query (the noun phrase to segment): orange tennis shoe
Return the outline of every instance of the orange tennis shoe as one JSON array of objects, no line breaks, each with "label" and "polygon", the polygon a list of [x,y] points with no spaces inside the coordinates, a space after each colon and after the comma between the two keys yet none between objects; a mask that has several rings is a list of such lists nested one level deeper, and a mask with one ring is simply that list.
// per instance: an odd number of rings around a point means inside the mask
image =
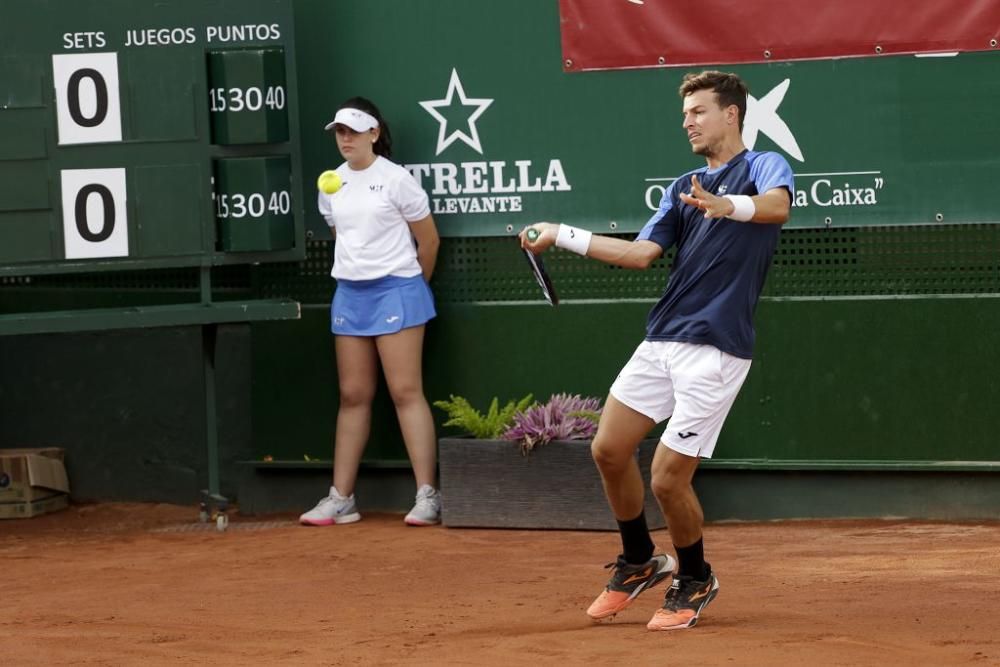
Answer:
[{"label": "orange tennis shoe", "polygon": [[648,630],[669,630],[689,628],[696,624],[702,611],[716,596],[719,589],[719,583],[714,574],[710,571],[707,579],[702,581],[695,580],[688,576],[675,576],[671,585],[666,593],[663,607],[657,611],[647,625]]},{"label": "orange tennis shoe", "polygon": [[677,561],[669,555],[660,554],[641,564],[628,564],[621,555],[614,563],[609,563],[605,568],[614,568],[612,576],[604,591],[597,597],[587,610],[588,616],[595,621],[613,616],[628,607],[639,594],[671,576]]}]

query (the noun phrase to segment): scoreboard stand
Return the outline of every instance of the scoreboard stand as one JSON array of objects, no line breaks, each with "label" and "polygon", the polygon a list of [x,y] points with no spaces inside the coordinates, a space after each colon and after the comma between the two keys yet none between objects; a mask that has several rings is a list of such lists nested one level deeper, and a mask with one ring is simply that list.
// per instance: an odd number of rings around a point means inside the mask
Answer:
[{"label": "scoreboard stand", "polygon": [[287,300],[213,301],[211,267],[304,259],[305,251],[292,9],[290,0],[49,0],[45,13],[28,4],[11,3],[0,9],[0,279],[55,274],[189,267],[199,272],[199,300],[187,303],[0,314],[0,335],[45,334],[172,326],[200,326],[208,453],[208,484],[203,500],[221,508],[227,501],[220,495],[215,388],[215,355],[218,324],[300,318],[300,304]]}]

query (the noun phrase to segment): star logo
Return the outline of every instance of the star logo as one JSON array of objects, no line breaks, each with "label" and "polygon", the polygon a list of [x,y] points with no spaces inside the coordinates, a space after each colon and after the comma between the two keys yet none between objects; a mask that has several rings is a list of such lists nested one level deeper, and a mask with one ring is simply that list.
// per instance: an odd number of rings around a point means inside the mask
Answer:
[{"label": "star logo", "polygon": [[790,84],[790,79],[786,79],[758,100],[752,95],[747,96],[747,107],[742,136],[744,144],[752,150],[759,132],[769,137],[780,148],[800,162],[804,162],[804,158],[795,138],[785,122],[780,117],[777,112],[777,108],[781,104]]},{"label": "star logo", "polygon": [[[461,140],[478,153],[483,154],[483,150],[475,123],[488,107],[493,103],[493,99],[467,97],[456,69],[453,68],[447,92],[443,99],[423,101],[418,102],[439,124],[439,128],[436,155],[440,155],[447,147],[457,140]],[[458,129],[448,132],[448,120],[437,109],[452,107],[457,92],[457,106],[476,108],[467,119],[468,132]]]}]

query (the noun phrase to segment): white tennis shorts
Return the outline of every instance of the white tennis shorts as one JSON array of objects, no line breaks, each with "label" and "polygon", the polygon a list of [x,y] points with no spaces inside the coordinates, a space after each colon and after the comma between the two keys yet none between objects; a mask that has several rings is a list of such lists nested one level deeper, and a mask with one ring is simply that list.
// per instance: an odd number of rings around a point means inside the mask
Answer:
[{"label": "white tennis shorts", "polygon": [[710,345],[657,341],[643,341],[637,348],[612,385],[610,392],[618,401],[659,423],[669,418],[669,422],[661,437],[661,442],[679,453],[694,457],[711,457],[726,417],[749,371],[751,360],[733,356]]}]

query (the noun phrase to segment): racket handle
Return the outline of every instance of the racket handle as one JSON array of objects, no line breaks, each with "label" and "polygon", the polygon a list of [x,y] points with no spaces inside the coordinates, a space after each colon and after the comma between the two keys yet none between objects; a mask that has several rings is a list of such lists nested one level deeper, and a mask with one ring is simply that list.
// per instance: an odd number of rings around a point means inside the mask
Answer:
[{"label": "racket handle", "polygon": [[529,241],[533,242],[539,238],[540,233],[537,229],[533,227],[529,227],[526,233],[526,235]]}]

